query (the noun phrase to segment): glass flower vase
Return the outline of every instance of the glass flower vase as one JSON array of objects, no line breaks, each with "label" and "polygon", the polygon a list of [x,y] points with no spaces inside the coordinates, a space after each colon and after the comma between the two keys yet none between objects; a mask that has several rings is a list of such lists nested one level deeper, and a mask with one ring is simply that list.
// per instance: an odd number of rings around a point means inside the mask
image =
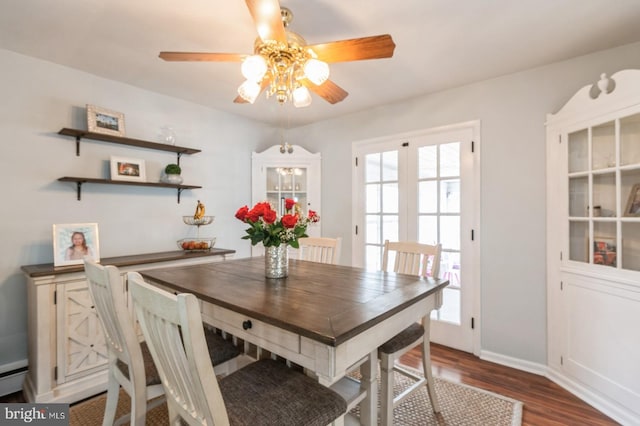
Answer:
[{"label": "glass flower vase", "polygon": [[288,252],[286,244],[282,244],[276,247],[275,246],[265,247],[265,274],[266,278],[283,278],[288,276]]}]

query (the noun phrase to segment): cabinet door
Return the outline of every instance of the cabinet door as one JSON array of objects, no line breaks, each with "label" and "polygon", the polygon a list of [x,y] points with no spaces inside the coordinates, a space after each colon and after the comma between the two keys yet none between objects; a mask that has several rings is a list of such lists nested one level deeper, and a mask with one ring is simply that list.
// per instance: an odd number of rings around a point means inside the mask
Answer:
[{"label": "cabinet door", "polygon": [[95,309],[85,280],[81,280],[56,285],[57,297],[57,332],[58,336],[57,343],[57,383],[63,383],[85,375],[103,368],[107,364],[108,356],[103,334],[103,330]]}]

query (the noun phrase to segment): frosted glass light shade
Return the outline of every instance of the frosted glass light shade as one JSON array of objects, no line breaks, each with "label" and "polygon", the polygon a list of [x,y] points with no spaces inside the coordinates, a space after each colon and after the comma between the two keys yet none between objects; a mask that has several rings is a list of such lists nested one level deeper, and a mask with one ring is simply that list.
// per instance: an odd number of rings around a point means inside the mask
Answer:
[{"label": "frosted glass light shade", "polygon": [[243,99],[252,104],[254,103],[258,96],[260,92],[261,88],[257,82],[249,80],[246,80],[238,89],[238,93]]},{"label": "frosted glass light shade", "polygon": [[315,59],[309,59],[304,66],[304,72],[307,78],[316,85],[320,85],[325,82],[328,78],[330,73],[328,64],[322,61]]},{"label": "frosted glass light shade", "polygon": [[261,81],[265,74],[267,70],[267,65],[265,60],[262,56],[258,55],[253,55],[247,57],[243,62],[241,66],[241,71],[244,77],[248,80],[255,82]]},{"label": "frosted glass light shade", "polygon": [[294,106],[299,108],[300,107],[305,107],[311,104],[312,100],[309,92],[306,87],[301,86],[295,89],[292,94]]}]

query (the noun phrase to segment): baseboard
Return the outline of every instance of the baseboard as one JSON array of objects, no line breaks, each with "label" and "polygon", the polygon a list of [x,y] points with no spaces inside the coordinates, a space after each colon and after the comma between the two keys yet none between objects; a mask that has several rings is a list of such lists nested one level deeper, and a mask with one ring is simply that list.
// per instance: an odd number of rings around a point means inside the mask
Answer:
[{"label": "baseboard", "polygon": [[523,360],[488,351],[480,351],[480,359],[506,366],[538,375],[547,376],[547,371],[548,369],[546,365]]}]

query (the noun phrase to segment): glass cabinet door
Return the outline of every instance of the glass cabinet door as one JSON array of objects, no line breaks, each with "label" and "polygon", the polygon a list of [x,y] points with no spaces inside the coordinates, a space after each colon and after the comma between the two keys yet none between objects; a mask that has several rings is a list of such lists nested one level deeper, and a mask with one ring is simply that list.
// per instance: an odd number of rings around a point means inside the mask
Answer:
[{"label": "glass cabinet door", "polygon": [[284,213],[284,199],[289,198],[294,199],[300,206],[304,215],[307,215],[308,211],[307,187],[308,171],[306,167],[267,167],[266,170],[267,199],[280,216]]},{"label": "glass cabinet door", "polygon": [[615,268],[640,271],[640,114],[636,114],[575,131],[568,134],[568,204],[569,260]]}]

